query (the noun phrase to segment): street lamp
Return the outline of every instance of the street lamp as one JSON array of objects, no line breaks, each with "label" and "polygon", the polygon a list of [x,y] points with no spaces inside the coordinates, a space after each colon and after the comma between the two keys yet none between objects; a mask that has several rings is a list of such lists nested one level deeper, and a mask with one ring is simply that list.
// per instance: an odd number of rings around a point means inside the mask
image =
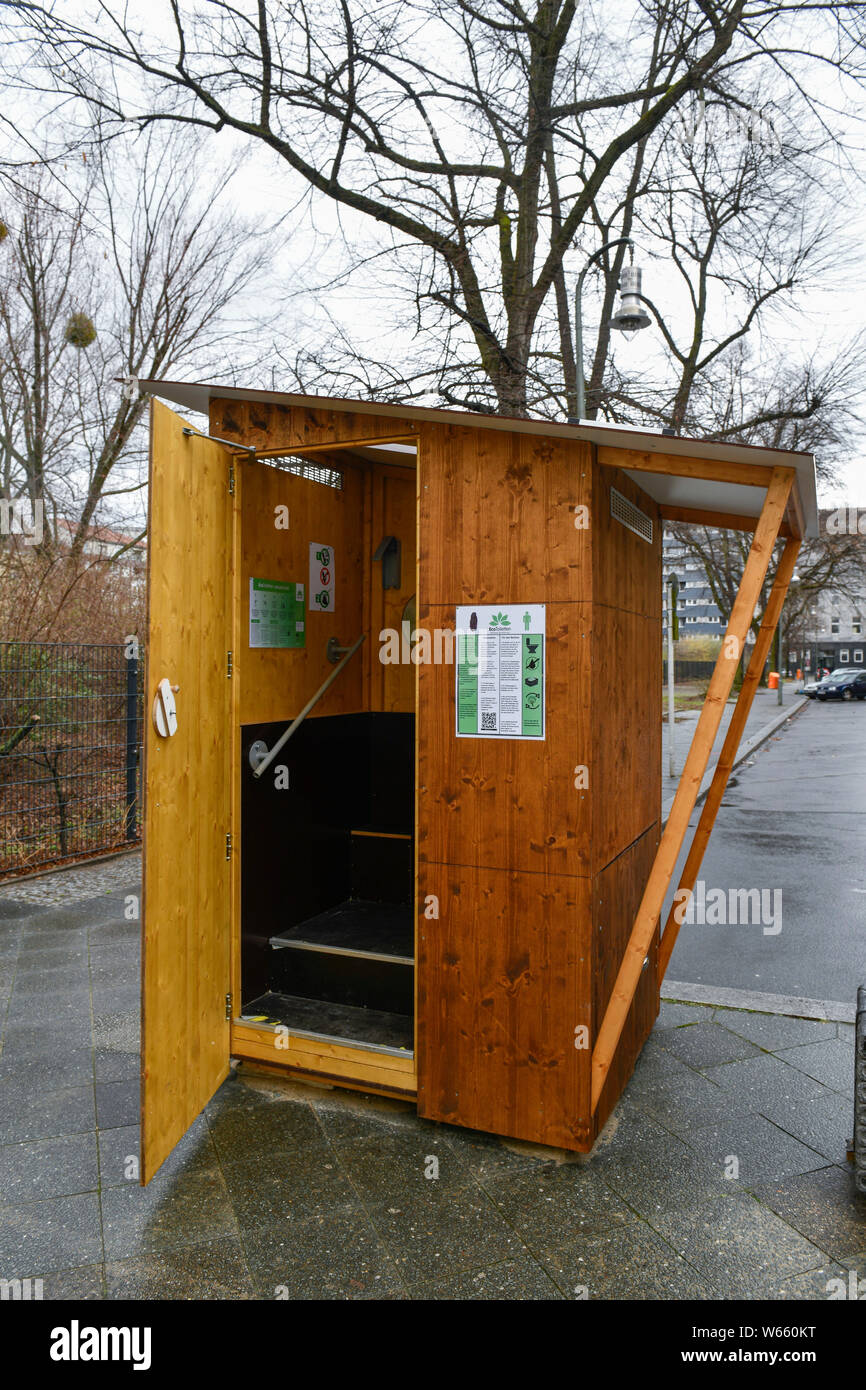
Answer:
[{"label": "street lamp", "polygon": [[607,242],[589,257],[578,278],[575,293],[576,350],[577,418],[570,423],[579,423],[585,414],[586,408],[583,362],[582,294],[584,280],[590,268],[610,249],[618,245],[628,244],[631,264],[622,270],[620,280],[621,301],[618,308],[608,323],[610,327],[622,332],[628,337],[650,324],[651,320],[643,306],[641,290],[642,271],[633,265],[634,243],[630,237],[620,237]]}]

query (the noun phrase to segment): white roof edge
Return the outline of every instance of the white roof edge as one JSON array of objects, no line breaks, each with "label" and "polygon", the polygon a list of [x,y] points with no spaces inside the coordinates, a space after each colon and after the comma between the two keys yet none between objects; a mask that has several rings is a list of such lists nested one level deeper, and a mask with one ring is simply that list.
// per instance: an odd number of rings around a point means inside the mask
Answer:
[{"label": "white roof edge", "polygon": [[410,421],[427,421],[578,440],[682,457],[735,462],[759,466],[786,466],[796,470],[807,538],[816,538],[819,530],[814,458],[811,453],[659,434],[633,426],[583,422],[578,425],[540,419],[483,414],[450,409],[282,392],[256,388],[242,388],[216,383],[177,382],[158,379],[140,379],[140,389],[184,408],[207,414],[211,398],[288,405],[310,409],[323,409],[389,417]]}]

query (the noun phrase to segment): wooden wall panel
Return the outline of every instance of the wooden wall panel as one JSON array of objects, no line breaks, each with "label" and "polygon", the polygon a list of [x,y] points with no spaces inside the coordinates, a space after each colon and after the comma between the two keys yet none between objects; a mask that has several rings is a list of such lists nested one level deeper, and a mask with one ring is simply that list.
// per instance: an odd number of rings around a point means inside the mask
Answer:
[{"label": "wooden wall panel", "polygon": [[420,868],[419,902],[432,893],[439,899],[439,920],[418,919],[418,1110],[428,1118],[556,1146],[585,1150],[589,1145],[589,1051],[575,1047],[575,1029],[591,1020],[590,945],[580,926],[589,918],[588,879],[429,865]]},{"label": "wooden wall panel", "polygon": [[660,818],[661,786],[661,630],[657,620],[615,608],[596,606],[593,611],[592,648],[592,717],[590,786],[593,809],[592,844],[592,871],[597,872],[630,845]]},{"label": "wooden wall panel", "polygon": [[[592,980],[593,1044],[610,997],[647,880],[660,837],[660,827],[657,823],[592,880]],[[658,1014],[659,996],[657,979],[659,934],[657,929],[649,954],[649,963],[643,974],[595,1115],[595,1134],[601,1130],[633,1071],[635,1062]]]},{"label": "wooden wall panel", "polygon": [[209,420],[211,433],[264,452],[363,442],[416,436],[418,428],[414,422],[385,418],[367,414],[213,398],[210,403]]},{"label": "wooden wall panel", "polygon": [[587,601],[591,597],[590,530],[575,528],[575,507],[590,503],[591,455],[590,445],[475,428],[424,425],[419,438],[419,559],[422,601],[426,605],[455,605],[463,603]]},{"label": "wooden wall panel", "polygon": [[[596,464],[594,471],[592,517],[593,600],[596,605],[604,605],[641,614],[661,622],[662,600],[661,559],[662,549],[662,526],[656,502],[619,469]],[[621,524],[610,514],[610,491],[611,485],[648,515],[653,523],[653,540],[649,543]]]},{"label": "wooden wall panel", "polygon": [[[455,665],[427,664],[418,666],[418,854],[421,861],[547,873],[590,874],[592,767],[589,790],[575,788],[575,767],[592,763],[589,691],[590,605],[557,603],[547,606],[546,740],[542,741],[455,737]],[[437,628],[454,631],[455,608],[425,606],[419,624],[434,634]],[[514,602],[514,595],[505,593],[502,600]]]},{"label": "wooden wall panel", "polygon": [[[363,629],[363,594],[366,570],[363,553],[364,469],[347,465],[341,491],[259,462],[236,462],[241,512],[241,552],[238,595],[239,608],[235,658],[236,679],[240,682],[239,720],[242,725],[284,719],[291,721],[333,668],[324,654],[329,637],[336,636],[343,646],[355,641]],[[334,612],[307,612],[306,645],[303,649],[249,649],[249,579],[253,577],[301,582],[309,587],[309,542],[322,541],[334,547],[336,588]],[[356,655],[316,708],[312,717],[364,709],[363,664]],[[278,505],[289,509],[289,529],[277,529],[274,523]]]},{"label": "wooden wall panel", "polygon": [[[229,1025],[225,1018],[225,997],[230,988],[230,871],[225,838],[231,827],[229,784],[230,713],[226,661],[230,640],[231,537],[228,453],[222,446],[182,435],[183,420],[156,401],[152,407],[148,572],[149,588],[144,740],[145,744],[144,903],[142,938],[142,1181],[147,1183],[228,1073]],[[157,685],[164,677],[177,687],[178,730],[172,738],[159,738],[152,723],[151,708]]]},{"label": "wooden wall panel", "polygon": [[416,540],[417,486],[414,472],[403,472],[372,466],[370,477],[371,503],[370,557],[374,554],[384,536],[393,534],[401,541],[401,581],[398,589],[382,589],[382,564],[371,560],[370,677],[370,709],[413,713],[415,708],[415,666],[411,662],[383,663],[380,658],[382,646],[380,635],[386,629],[400,634],[402,648],[401,620],[407,601],[415,594],[417,582],[417,547]]}]

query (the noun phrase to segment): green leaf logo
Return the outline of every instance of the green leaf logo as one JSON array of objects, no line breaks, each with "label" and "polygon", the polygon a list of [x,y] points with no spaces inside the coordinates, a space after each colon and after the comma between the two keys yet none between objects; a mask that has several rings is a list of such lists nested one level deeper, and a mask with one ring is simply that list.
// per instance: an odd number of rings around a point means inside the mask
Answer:
[{"label": "green leaf logo", "polygon": [[500,612],[493,616],[490,622],[490,628],[499,628],[510,627],[510,621],[507,615]]}]

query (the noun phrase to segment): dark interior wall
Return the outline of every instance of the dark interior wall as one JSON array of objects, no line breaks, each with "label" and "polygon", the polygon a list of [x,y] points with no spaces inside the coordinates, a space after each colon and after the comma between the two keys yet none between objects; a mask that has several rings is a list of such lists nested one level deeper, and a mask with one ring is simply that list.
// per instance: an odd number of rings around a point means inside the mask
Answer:
[{"label": "dark interior wall", "polygon": [[[268,989],[272,953],[269,938],[350,897],[352,865],[351,830],[370,827],[398,832],[412,832],[414,737],[414,715],[395,713],[362,713],[308,718],[262,778],[254,778],[249,763],[249,748],[259,738],[271,747],[289,721],[248,725],[241,730],[241,808],[242,826],[241,867],[242,995],[251,999]],[[278,788],[275,768],[287,767],[289,788]]]}]

